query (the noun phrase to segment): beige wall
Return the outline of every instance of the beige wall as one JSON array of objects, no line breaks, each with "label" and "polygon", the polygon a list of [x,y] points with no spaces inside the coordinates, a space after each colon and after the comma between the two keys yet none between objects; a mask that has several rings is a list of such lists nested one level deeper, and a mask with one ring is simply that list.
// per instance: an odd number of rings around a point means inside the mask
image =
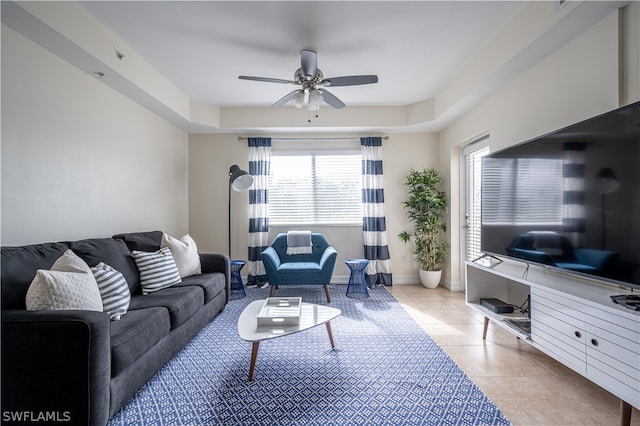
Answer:
[{"label": "beige wall", "polygon": [[[210,251],[227,252],[228,171],[231,164],[237,164],[246,171],[248,167],[248,150],[246,142],[238,142],[237,135],[225,134],[212,134],[202,135],[192,134],[189,138],[190,231],[201,248]],[[383,145],[385,197],[385,208],[389,248],[393,259],[392,264],[395,283],[417,282],[417,266],[412,261],[401,263],[401,254],[411,252],[395,236],[408,226],[402,203],[406,194],[403,183],[409,169],[436,166],[438,161],[437,138],[435,134],[393,134]],[[334,276],[335,281],[347,279],[348,271],[343,260],[352,257],[362,257],[363,244],[361,227],[336,226],[332,227],[313,227],[314,231],[323,232],[339,254]],[[232,258],[246,259],[248,211],[248,193],[232,193]],[[365,135],[345,135],[355,140],[335,142],[324,141],[304,142],[273,142],[273,149],[329,149],[336,148],[359,149],[358,137]],[[271,239],[279,232],[285,232],[289,229],[273,226],[269,233]],[[308,137],[320,137],[328,135],[304,135]],[[280,135],[269,135],[274,138]]]},{"label": "beige wall", "polygon": [[[621,106],[620,88],[625,86],[622,81],[619,65],[623,62],[619,54],[619,12],[614,12],[515,80],[449,126],[440,133],[440,168],[448,178],[448,191],[453,202],[449,217],[452,250],[445,272],[445,285],[458,290],[464,287],[461,269],[464,256],[461,244],[461,234],[463,222],[461,215],[461,196],[460,171],[461,147],[479,135],[488,134],[490,138],[490,147],[494,150],[518,143]],[[628,20],[635,23],[623,34],[638,34],[638,4],[634,3],[631,13],[636,18]],[[623,90],[630,103],[638,100],[637,84]],[[640,50],[640,41],[626,35],[622,37],[629,49]],[[635,75],[630,79],[639,79],[636,63],[625,68],[625,73]]]},{"label": "beige wall", "polygon": [[92,76],[74,67],[3,25],[2,34],[2,202],[1,244],[11,245],[106,236],[121,232],[158,229],[177,235],[188,232],[188,185],[187,134],[107,87]]},{"label": "beige wall", "polygon": [[[99,81],[2,26],[2,244],[22,244],[49,240],[82,238],[143,229],[161,229],[176,235],[191,232],[204,251],[227,252],[227,172],[232,163],[247,169],[247,146],[231,134],[188,135],[104,85]],[[400,262],[403,255],[411,252],[396,239],[397,233],[408,226],[401,204],[406,192],[402,184],[409,169],[436,166],[443,172],[450,197],[449,221],[452,250],[445,273],[445,287],[461,288],[459,147],[480,135],[489,133],[493,150],[513,144],[640,99],[640,2],[633,2],[620,14],[614,13],[499,90],[476,107],[446,127],[439,135],[428,133],[394,133],[384,145],[387,224],[395,283],[417,280],[417,264]],[[247,193],[233,193],[232,257],[246,258],[247,226]],[[323,230],[336,244],[342,259],[360,255],[362,243],[360,230],[334,227]],[[382,123],[386,118],[375,114],[367,119]],[[347,274],[346,268],[335,271],[340,276]],[[252,120],[260,120],[258,111]]]}]

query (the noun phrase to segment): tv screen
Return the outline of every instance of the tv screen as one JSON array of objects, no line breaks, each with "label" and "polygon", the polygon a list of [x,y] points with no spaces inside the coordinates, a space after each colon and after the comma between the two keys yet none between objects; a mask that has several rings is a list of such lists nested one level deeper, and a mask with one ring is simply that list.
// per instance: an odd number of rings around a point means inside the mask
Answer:
[{"label": "tv screen", "polygon": [[512,147],[487,155],[482,161],[481,249],[485,253],[555,268],[572,273],[590,276],[612,283],[640,289],[640,102],[638,102]]}]

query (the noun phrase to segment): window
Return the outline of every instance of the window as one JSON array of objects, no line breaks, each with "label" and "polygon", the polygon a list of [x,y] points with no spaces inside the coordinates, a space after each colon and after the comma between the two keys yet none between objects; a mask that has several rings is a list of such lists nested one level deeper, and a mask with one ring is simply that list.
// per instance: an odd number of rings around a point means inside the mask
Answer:
[{"label": "window", "polygon": [[481,249],[481,172],[482,158],[489,154],[488,140],[484,139],[469,146],[464,151],[466,166],[466,203],[465,226],[466,231],[465,240],[466,252],[465,256],[467,260],[472,260],[477,258],[482,254]]},{"label": "window", "polygon": [[361,225],[362,221],[361,156],[359,152],[346,154],[298,154],[272,153],[271,164],[271,174],[269,178],[269,222],[273,225],[310,224],[319,225]]},{"label": "window", "polygon": [[563,190],[562,159],[528,158],[489,158],[483,163],[482,184],[484,190],[482,200],[482,216],[483,224],[508,225],[562,225],[562,208]]}]

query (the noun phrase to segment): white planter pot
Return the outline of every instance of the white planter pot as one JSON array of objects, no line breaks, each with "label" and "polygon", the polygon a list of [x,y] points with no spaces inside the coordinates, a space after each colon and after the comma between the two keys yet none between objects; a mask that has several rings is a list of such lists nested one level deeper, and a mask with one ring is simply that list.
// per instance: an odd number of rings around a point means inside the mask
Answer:
[{"label": "white planter pot", "polygon": [[419,274],[421,282],[424,287],[432,289],[437,287],[440,281],[442,272],[441,270],[437,271],[433,271],[419,270]]}]

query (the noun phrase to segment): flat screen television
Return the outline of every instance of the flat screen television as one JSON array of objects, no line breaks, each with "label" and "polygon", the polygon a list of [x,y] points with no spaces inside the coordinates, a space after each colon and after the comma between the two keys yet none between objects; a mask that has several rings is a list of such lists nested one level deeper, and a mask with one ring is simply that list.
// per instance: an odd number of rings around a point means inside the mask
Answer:
[{"label": "flat screen television", "polygon": [[487,155],[482,161],[481,251],[486,254],[554,268],[565,272],[591,277],[616,285],[640,289],[640,101],[525,142]]}]

